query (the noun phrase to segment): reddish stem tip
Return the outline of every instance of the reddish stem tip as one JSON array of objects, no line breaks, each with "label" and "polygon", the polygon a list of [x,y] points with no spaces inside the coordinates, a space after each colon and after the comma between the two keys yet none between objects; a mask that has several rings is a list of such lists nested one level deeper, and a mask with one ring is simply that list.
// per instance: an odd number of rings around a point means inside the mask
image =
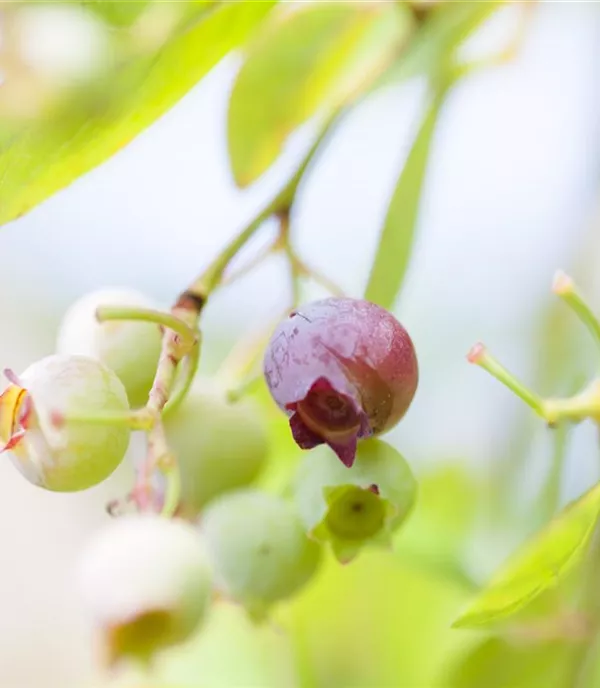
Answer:
[{"label": "reddish stem tip", "polygon": [[64,426],[66,421],[64,414],[59,411],[55,410],[50,412],[50,421],[52,425],[56,428],[60,428]]},{"label": "reddish stem tip", "polygon": [[486,348],[483,343],[479,342],[474,345],[470,350],[467,356],[467,360],[472,364],[476,364],[480,363],[482,359],[486,352]]},{"label": "reddish stem tip", "polygon": [[573,291],[574,287],[573,281],[566,273],[559,269],[555,274],[553,280],[552,287],[552,291],[556,294],[560,296],[568,293]]}]

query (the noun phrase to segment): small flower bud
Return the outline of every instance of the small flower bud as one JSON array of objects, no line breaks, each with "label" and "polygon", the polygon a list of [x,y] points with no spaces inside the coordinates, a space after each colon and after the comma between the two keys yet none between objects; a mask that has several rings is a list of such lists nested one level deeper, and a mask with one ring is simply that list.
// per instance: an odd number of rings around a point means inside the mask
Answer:
[{"label": "small flower bud", "polygon": [[407,463],[400,453],[388,444],[378,439],[370,439],[359,443],[355,464],[349,469],[345,468],[328,447],[319,447],[305,457],[300,465],[295,484],[295,498],[301,518],[310,536],[321,542],[329,542],[337,558],[345,563],[353,559],[366,544],[389,545],[392,532],[400,526],[412,509],[416,495],[416,482]]},{"label": "small flower bud", "polygon": [[117,518],[97,534],[84,551],[78,568],[78,581],[82,597],[95,625],[99,629],[106,644],[112,663],[125,656],[147,660],[158,650],[185,641],[198,627],[205,615],[211,597],[211,573],[205,550],[197,530],[185,522],[149,514],[139,514]]},{"label": "small flower bud", "polygon": [[153,382],[161,349],[161,341],[162,337],[160,327],[154,323],[139,321],[123,321],[119,320],[99,322],[96,317],[96,310],[102,306],[126,306],[146,308],[156,308],[155,304],[145,296],[137,291],[124,289],[102,289],[83,296],[68,309],[61,324],[57,339],[57,352],[61,354],[75,354],[88,356],[99,360],[113,370],[124,384],[131,407],[138,408],[145,404]]},{"label": "small flower bud", "polygon": [[0,451],[8,451],[13,463],[30,482],[53,491],[74,491],[86,489],[106,479],[122,461],[129,444],[129,431],[125,426],[81,422],[56,424],[55,419],[58,415],[68,419],[69,413],[93,415],[104,412],[126,412],[129,408],[124,387],[115,374],[100,362],[87,357],[53,355],[38,361],[25,370],[0,396],[0,441],[4,443]]},{"label": "small flower bud", "polygon": [[183,402],[173,413],[166,416],[164,423],[169,445],[177,457],[181,478],[181,503],[183,512],[195,516],[211,499],[224,492],[245,486],[255,480],[264,467],[269,449],[266,427],[259,409],[247,398],[232,403],[226,398],[226,393],[209,380],[197,380]]},{"label": "small flower bud", "polygon": [[347,467],[353,465],[358,440],[385,432],[398,423],[412,402],[418,384],[418,365],[412,341],[403,326],[386,310],[368,301],[348,298],[328,298],[305,305],[293,313],[279,325],[272,337],[265,355],[264,370],[267,383],[275,402],[289,417],[292,434],[300,448],[309,449],[323,443],[328,444]]},{"label": "small flower bud", "polygon": [[307,537],[293,506],[281,498],[254,490],[246,489],[225,495],[212,502],[205,511],[201,524],[213,562],[218,586],[223,594],[242,604],[255,619],[260,619],[272,604],[289,597],[303,587],[316,571],[320,557],[320,547]]}]

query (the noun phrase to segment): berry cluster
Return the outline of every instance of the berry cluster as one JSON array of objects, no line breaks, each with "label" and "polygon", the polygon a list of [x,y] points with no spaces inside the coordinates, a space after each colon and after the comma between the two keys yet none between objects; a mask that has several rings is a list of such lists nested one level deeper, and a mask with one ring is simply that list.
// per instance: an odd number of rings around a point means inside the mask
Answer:
[{"label": "berry cluster", "polygon": [[276,404],[287,414],[292,435],[299,448],[310,451],[300,454],[285,497],[256,487],[271,461],[269,429],[259,406],[247,395],[232,395],[216,381],[192,374],[188,384],[181,387],[177,404],[164,403],[158,421],[151,411],[160,366],[166,319],[145,296],[126,290],[104,290],[86,296],[70,308],[59,331],[57,353],[32,365],[19,376],[8,372],[9,385],[0,397],[0,440],[18,469],[34,484],[53,491],[84,490],[106,479],[126,457],[131,430],[157,430],[177,469],[167,462],[163,477],[177,475],[175,509],[165,512],[168,487],[150,488],[146,469],[129,497],[138,509],[115,519],[90,542],[80,561],[81,591],[102,639],[110,666],[128,656],[148,661],[157,650],[182,642],[198,629],[212,599],[222,597],[242,605],[254,620],[264,619],[273,605],[297,593],[317,571],[326,544],[340,562],[350,562],[366,544],[390,546],[391,537],[410,512],[415,500],[416,484],[410,468],[399,452],[376,436],[390,429],[404,416],[415,394],[418,378],[417,360],[409,334],[391,314],[370,302],[348,298],[328,298],[292,311],[276,328],[264,353],[264,378]]}]

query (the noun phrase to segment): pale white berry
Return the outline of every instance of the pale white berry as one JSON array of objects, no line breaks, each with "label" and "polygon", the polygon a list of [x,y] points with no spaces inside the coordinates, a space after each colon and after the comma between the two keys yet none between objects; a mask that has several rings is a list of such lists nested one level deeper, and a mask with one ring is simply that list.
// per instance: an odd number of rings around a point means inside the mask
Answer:
[{"label": "pale white berry", "polygon": [[96,319],[96,309],[101,306],[126,306],[146,308],[157,308],[158,306],[143,294],[134,290],[115,288],[108,288],[89,293],[73,303],[66,313],[61,324],[57,339],[57,352],[64,354],[78,354],[97,358],[114,371],[124,384],[131,406],[135,408],[143,406],[146,402],[154,379],[161,348],[162,337],[160,327],[153,323],[138,321],[108,321],[101,323]]},{"label": "pale white berry", "polygon": [[90,541],[82,554],[77,573],[80,595],[95,626],[102,634],[112,659],[128,656],[147,658],[159,649],[182,642],[195,632],[205,615],[211,598],[211,570],[200,535],[192,525],[177,519],[168,519],[152,514],[137,514],[119,518],[109,524]]},{"label": "pale white berry", "polygon": [[0,438],[3,450],[7,451],[14,464],[30,482],[53,491],[74,491],[86,489],[106,479],[122,461],[128,448],[130,432],[125,425],[90,422],[68,422],[69,415],[85,416],[89,418],[106,413],[126,413],[129,408],[124,387],[113,371],[98,361],[87,357],[53,355],[40,360],[29,367],[0,396]]},{"label": "pale white berry", "polygon": [[268,434],[264,419],[257,405],[247,398],[232,402],[228,400],[226,392],[210,380],[197,379],[183,402],[173,413],[166,416],[165,425],[169,445],[176,455],[181,475],[182,494],[181,499],[183,511],[193,517],[212,499],[221,493],[248,485],[258,477],[265,465],[269,450]]}]

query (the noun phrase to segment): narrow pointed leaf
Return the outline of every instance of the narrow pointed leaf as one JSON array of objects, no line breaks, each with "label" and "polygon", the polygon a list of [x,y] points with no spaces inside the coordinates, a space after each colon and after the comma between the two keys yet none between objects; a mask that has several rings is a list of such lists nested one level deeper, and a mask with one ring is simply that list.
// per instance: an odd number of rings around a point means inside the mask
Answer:
[{"label": "narrow pointed leaf", "polygon": [[426,113],[400,175],[391,199],[382,230],[380,239],[365,292],[365,298],[388,309],[392,307],[403,281],[409,262],[418,219],[418,213],[433,137],[444,100],[445,91],[434,97],[433,101]]},{"label": "narrow pointed leaf", "polygon": [[562,512],[509,559],[459,618],[452,625],[456,628],[471,628],[488,626],[514,614],[544,591],[556,585],[583,557],[600,514],[600,482],[577,500],[568,505]]},{"label": "narrow pointed leaf", "polygon": [[289,135],[299,126],[317,113],[327,113],[359,95],[390,63],[412,27],[412,20],[408,11],[401,6],[385,3],[358,2],[354,3],[323,3],[305,5],[273,15],[246,51],[246,60],[238,75],[231,96],[228,118],[228,142],[232,171],[237,184],[244,187],[256,180],[278,157]]},{"label": "narrow pointed leaf", "polygon": [[101,83],[95,84],[85,96],[81,93],[61,108],[52,119],[43,121],[7,142],[0,149],[0,225],[24,214],[41,202],[117,152],[168,110],[229,52],[239,46],[269,11],[274,2],[266,0],[261,2],[227,3],[207,12],[187,30],[171,38],[157,53],[133,60],[110,73]]}]

